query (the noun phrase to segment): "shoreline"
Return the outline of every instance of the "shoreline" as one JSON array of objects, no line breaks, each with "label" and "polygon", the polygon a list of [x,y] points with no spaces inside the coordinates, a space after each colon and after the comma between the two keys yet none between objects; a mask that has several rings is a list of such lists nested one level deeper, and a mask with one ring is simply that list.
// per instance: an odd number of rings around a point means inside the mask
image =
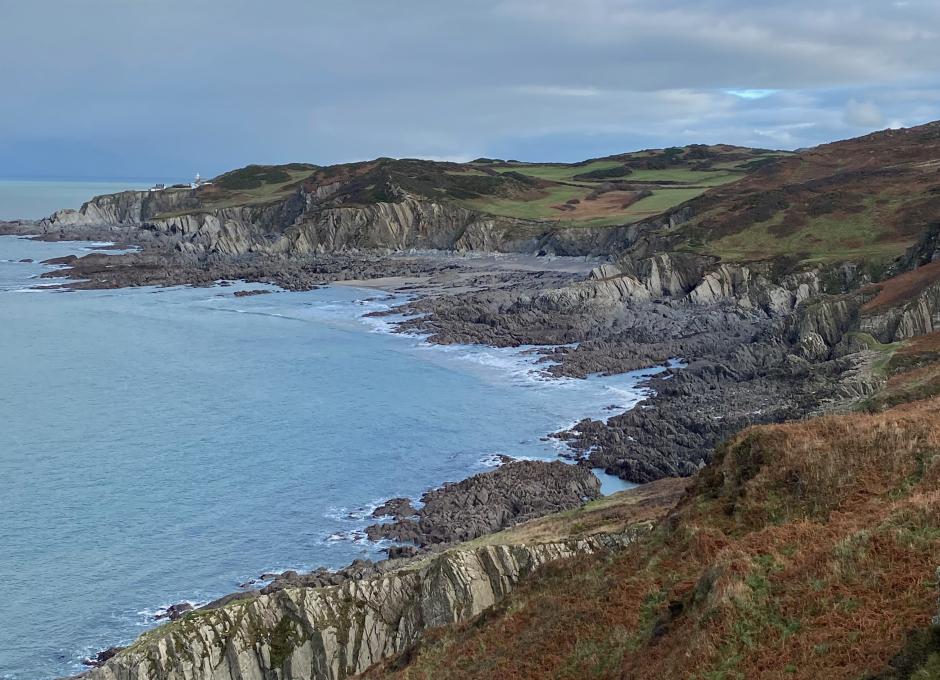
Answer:
[{"label": "shoreline", "polygon": [[[417,298],[422,294],[413,289],[405,290],[400,289],[402,285],[413,285],[418,282],[429,282],[430,276],[414,277],[407,279],[400,277],[387,278],[369,282],[372,285],[362,286],[359,281],[343,281],[334,283],[338,286],[356,288],[367,294],[373,292],[380,292],[393,296],[399,296],[406,294],[413,300]],[[154,611],[155,615],[152,621],[153,625],[159,625],[162,618],[174,619],[177,612],[181,615],[191,610],[183,604],[193,605],[197,604],[191,599],[181,602],[157,607],[148,605],[148,609]],[[48,259],[37,263],[49,267],[59,267],[49,271],[68,271],[70,262],[51,262],[57,260],[68,260],[68,256]],[[103,250],[106,246],[103,242],[95,241],[75,241],[68,244],[78,246],[82,251],[87,250],[94,246],[94,250]],[[376,566],[388,562],[388,567],[401,565],[394,560],[401,559],[402,550],[399,546],[397,555],[393,551],[387,559],[377,561]],[[460,481],[452,484],[459,484],[490,474],[496,470],[490,470],[474,474],[471,470],[466,470],[467,476]],[[58,285],[63,290],[71,290],[71,281],[66,280],[61,283],[43,284],[37,284],[44,290]],[[267,575],[274,576],[272,583],[283,579],[284,574],[297,575],[297,572],[291,569],[287,569],[278,574],[271,572]],[[561,453],[553,459],[569,467],[577,467],[576,461],[570,460],[570,455],[567,460],[560,461]],[[266,585],[262,582],[247,590],[238,592],[235,594],[244,594],[259,591]],[[598,470],[591,470],[592,474],[597,481],[597,489],[600,493],[602,478]],[[433,486],[425,490],[424,495],[440,491],[448,484]],[[379,331],[389,335],[396,336],[404,335],[392,329]],[[317,578],[324,578],[324,572],[322,568],[313,570],[310,574],[318,574]],[[534,462],[538,465],[544,464],[551,465],[552,459],[540,459]],[[361,321],[366,314],[358,313],[351,308],[354,317]],[[331,574],[344,573],[349,567],[330,571]],[[373,539],[369,541],[374,545],[380,544],[383,539]],[[159,616],[161,609],[170,612],[166,617]],[[529,370],[534,373],[538,371],[537,366],[532,366]],[[421,554],[428,554],[425,552],[416,552],[408,557],[411,557]],[[224,285],[211,286],[223,289],[228,286]],[[368,570],[362,573],[369,574],[376,573]],[[500,466],[509,462],[508,460],[503,460]],[[453,542],[446,542],[444,546],[450,546]],[[292,292],[286,289],[282,289],[283,292]],[[568,421],[565,425],[569,424],[575,421]],[[385,569],[385,566],[380,567],[376,569]],[[551,432],[545,432],[546,437]],[[298,575],[302,578],[308,575]],[[245,283],[249,285],[252,283],[247,281]],[[231,283],[230,279],[224,281]],[[430,550],[430,545],[425,547]],[[363,325],[367,325],[364,321]]]},{"label": "shoreline", "polygon": [[[836,361],[818,373],[766,370],[765,365],[784,365],[790,350],[781,319],[758,311],[746,312],[729,301],[693,304],[669,299],[636,299],[602,274],[585,273],[589,261],[579,257],[580,274],[557,266],[534,272],[529,265],[558,262],[532,255],[522,257],[523,268],[515,256],[461,257],[453,253],[421,254],[337,253],[286,258],[255,254],[232,257],[200,258],[142,244],[137,252],[120,255],[94,253],[70,260],[64,268],[45,274],[43,278],[77,278],[71,289],[105,289],[144,286],[208,286],[219,280],[274,284],[287,291],[347,283],[378,292],[409,295],[411,299],[388,314],[406,315],[397,330],[426,337],[428,343],[439,345],[475,345],[496,348],[532,346],[551,376],[568,378],[620,374],[648,366],[665,365],[673,357],[698,357],[682,370],[669,369],[647,381],[654,394],[627,411],[612,412],[601,420],[587,418],[555,436],[575,452],[574,457],[621,479],[640,484],[668,477],[687,477],[697,473],[718,441],[751,424],[795,418],[810,411],[825,395],[841,388],[833,378],[845,370]],[[91,231],[87,238],[133,244],[137,229]],[[45,240],[65,240],[72,232],[61,232]],[[499,269],[466,265],[499,262]]]}]

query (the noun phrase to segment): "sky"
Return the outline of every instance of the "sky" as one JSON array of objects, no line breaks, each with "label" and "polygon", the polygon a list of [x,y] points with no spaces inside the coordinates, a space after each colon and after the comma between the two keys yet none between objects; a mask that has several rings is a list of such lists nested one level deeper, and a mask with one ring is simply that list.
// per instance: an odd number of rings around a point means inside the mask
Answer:
[{"label": "sky", "polygon": [[206,177],[250,163],[308,162],[326,164],[386,156],[468,160],[481,156],[538,161],[572,161],[631,150],[694,143],[724,143],[792,149],[940,118],[940,2],[934,0],[515,0],[126,0],[0,0],[0,178],[183,179],[199,172]]}]

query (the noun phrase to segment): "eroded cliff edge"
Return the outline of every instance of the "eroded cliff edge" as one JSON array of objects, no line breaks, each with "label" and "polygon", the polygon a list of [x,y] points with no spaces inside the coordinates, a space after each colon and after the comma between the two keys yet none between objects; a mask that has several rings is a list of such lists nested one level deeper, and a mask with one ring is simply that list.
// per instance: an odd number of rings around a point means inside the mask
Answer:
[{"label": "eroded cliff edge", "polygon": [[198,612],[150,632],[99,667],[81,676],[84,680],[334,680],[358,674],[384,658],[406,650],[431,628],[470,620],[504,597],[512,588],[541,565],[554,560],[617,549],[630,543],[648,528],[638,527],[616,534],[599,534],[581,539],[526,545],[491,545],[453,550],[380,578],[347,581],[344,585],[325,588],[292,588]]}]

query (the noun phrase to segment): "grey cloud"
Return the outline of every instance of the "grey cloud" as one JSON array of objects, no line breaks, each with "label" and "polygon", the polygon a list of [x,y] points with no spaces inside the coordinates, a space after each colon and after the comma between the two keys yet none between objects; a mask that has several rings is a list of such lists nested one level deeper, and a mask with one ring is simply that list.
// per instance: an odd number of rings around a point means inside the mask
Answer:
[{"label": "grey cloud", "polygon": [[[0,0],[0,59],[10,67],[0,73],[0,175],[188,175],[196,168],[207,174],[250,162],[332,162],[384,155],[465,158],[484,155],[570,160],[637,147],[699,141],[798,147],[848,136],[892,122],[912,124],[940,117],[940,50],[936,49],[940,7],[936,2],[887,3],[873,0],[793,0],[773,5],[733,0],[489,0],[328,3],[321,0],[82,0]],[[763,97],[741,97],[729,92],[768,90]]]},{"label": "grey cloud", "polygon": [[854,127],[867,128],[878,127],[884,123],[884,116],[878,107],[871,102],[861,102],[851,98],[846,105],[844,119],[847,124]]}]

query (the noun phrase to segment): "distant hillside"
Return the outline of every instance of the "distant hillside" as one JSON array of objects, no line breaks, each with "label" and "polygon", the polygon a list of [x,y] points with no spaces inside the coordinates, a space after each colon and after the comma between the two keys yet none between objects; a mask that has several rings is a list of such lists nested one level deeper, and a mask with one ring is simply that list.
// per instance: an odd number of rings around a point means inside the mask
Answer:
[{"label": "distant hillside", "polygon": [[657,254],[676,253],[701,257],[697,269],[707,270],[719,263],[761,263],[776,275],[846,263],[861,264],[869,281],[893,274],[895,261],[928,230],[940,223],[940,123],[882,132],[795,153],[721,145],[693,145],[627,153],[570,164],[477,159],[470,164],[387,158],[325,167],[301,163],[278,166],[253,165],[223,174],[197,189],[173,188],[158,192],[130,192],[93,199],[77,213],[67,210],[40,224],[41,230],[65,232],[76,226],[148,226],[151,234],[185,252],[235,255],[250,252],[284,255],[362,250],[444,249],[605,256],[630,264]]},{"label": "distant hillside", "polygon": [[624,154],[570,164],[540,164],[484,159],[465,164],[406,159],[388,159],[326,167],[297,164],[281,166],[251,166],[223,174],[198,191],[203,208],[226,207],[275,201],[302,187],[311,193],[331,186],[330,205],[363,205],[380,202],[398,202],[408,195],[439,201],[453,201],[465,207],[498,216],[555,222],[571,226],[606,226],[630,224],[659,214],[710,189],[739,179],[786,153],[729,146],[692,145]]},{"label": "distant hillside", "polygon": [[775,259],[808,265],[845,261],[886,262],[901,255],[925,229],[940,222],[940,122],[908,129],[883,131],[855,139],[828,144],[780,158],[761,167],[738,183],[717,188],[687,205],[693,217],[679,229],[665,236],[674,248],[718,257],[725,261],[740,262]]}]

